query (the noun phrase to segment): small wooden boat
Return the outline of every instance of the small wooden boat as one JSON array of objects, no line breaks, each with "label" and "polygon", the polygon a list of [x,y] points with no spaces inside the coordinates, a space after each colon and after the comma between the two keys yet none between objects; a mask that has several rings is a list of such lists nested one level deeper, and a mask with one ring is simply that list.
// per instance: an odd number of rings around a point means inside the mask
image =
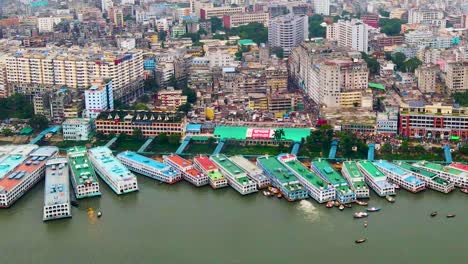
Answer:
[{"label": "small wooden boat", "polygon": [[334,206],[334,202],[333,201],[329,201],[326,203],[326,207],[328,208],[332,208]]},{"label": "small wooden boat", "polygon": [[347,208],[352,208],[352,205],[350,204],[345,204],[343,205]]},{"label": "small wooden boat", "polygon": [[449,214],[445,217],[449,218],[453,218],[457,215],[453,214]]},{"label": "small wooden boat", "polygon": [[339,208],[340,211],[343,211],[345,207],[344,205],[340,205]]},{"label": "small wooden boat", "polygon": [[270,197],[272,195],[271,192],[267,191],[263,191],[264,196]]},{"label": "small wooden boat", "polygon": [[356,202],[355,203],[362,206],[366,206],[369,204],[367,202],[356,200]]},{"label": "small wooden boat", "polygon": [[367,239],[366,238],[363,238],[355,240],[356,245],[357,244],[366,242]]},{"label": "small wooden boat", "polygon": [[368,224],[368,222],[366,221],[364,221],[364,227],[367,228]]},{"label": "small wooden boat", "polygon": [[273,187],[269,187],[269,191],[274,194],[278,194],[279,192],[279,190],[278,189]]},{"label": "small wooden boat", "polygon": [[102,212],[100,210],[97,214],[97,216],[99,219],[102,215]]},{"label": "small wooden boat", "polygon": [[72,200],[71,203],[72,206],[77,207],[79,206],[79,204],[76,200]]},{"label": "small wooden boat", "polygon": [[371,208],[366,208],[366,211],[371,212],[376,212],[381,210],[381,208],[375,207],[369,207]]},{"label": "small wooden boat", "polygon": [[390,196],[387,196],[385,197],[388,202],[393,203],[395,202],[395,198],[394,198]]},{"label": "small wooden boat", "polygon": [[437,216],[438,212],[437,214],[437,211],[435,211],[431,213],[430,216],[433,217]]},{"label": "small wooden boat", "polygon": [[335,206],[338,207],[340,206],[340,203],[337,201],[335,201]]},{"label": "small wooden boat", "polygon": [[282,194],[280,193],[279,193],[275,196],[279,199],[283,198],[282,197]]},{"label": "small wooden boat", "polygon": [[468,188],[464,188],[460,189],[460,191],[466,194],[468,194]]},{"label": "small wooden boat", "polygon": [[354,218],[364,218],[368,216],[369,215],[365,212],[357,212],[353,214]]}]

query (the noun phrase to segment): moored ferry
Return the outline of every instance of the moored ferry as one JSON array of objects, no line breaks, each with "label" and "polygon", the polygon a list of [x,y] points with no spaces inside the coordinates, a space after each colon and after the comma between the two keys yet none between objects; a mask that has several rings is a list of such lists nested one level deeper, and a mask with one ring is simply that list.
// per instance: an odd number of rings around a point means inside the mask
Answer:
[{"label": "moored ferry", "polygon": [[454,183],[451,182],[438,176],[437,174],[424,169],[413,166],[405,162],[398,162],[397,165],[401,168],[409,172],[421,180],[425,182],[427,187],[440,192],[447,193],[451,192],[455,188]]},{"label": "moored ferry", "polygon": [[356,194],[356,198],[368,198],[369,196],[369,189],[366,184],[365,181],[364,176],[359,169],[355,161],[345,161],[344,163],[343,161],[342,171],[341,169],[342,174],[348,182],[349,186],[353,189]]},{"label": "moored ferry", "polygon": [[419,179],[415,176],[409,172],[401,168],[394,164],[384,160],[380,160],[373,163],[394,183],[400,186],[405,189],[414,193],[425,190],[425,182]]},{"label": "moored ferry", "polygon": [[228,186],[228,182],[226,178],[219,171],[215,164],[206,156],[198,156],[194,158],[194,166],[200,170],[206,175],[209,177],[209,183],[211,187],[215,189],[222,188]]},{"label": "moored ferry", "polygon": [[335,200],[336,196],[336,192],[334,186],[330,185],[319,177],[313,173],[313,172],[300,162],[297,159],[296,155],[292,154],[282,154],[278,156],[278,160],[299,179],[299,181],[307,190],[309,195],[318,202],[321,203]]},{"label": "moored ferry", "polygon": [[214,162],[221,172],[227,179],[230,186],[232,187],[241,194],[244,195],[252,193],[257,192],[257,184],[248,177],[246,173],[239,167],[222,154],[211,155],[210,159]]},{"label": "moored ferry", "polygon": [[452,166],[444,166],[436,163],[424,161],[420,161],[413,164],[415,166],[435,173],[442,178],[454,183],[456,187],[464,188],[468,188],[468,172],[456,167]]},{"label": "moored ferry", "polygon": [[356,201],[356,194],[349,186],[347,182],[339,173],[334,170],[326,160],[319,159],[311,162],[311,169],[315,172],[324,180],[333,186],[334,186],[336,193],[336,197],[337,201],[343,204],[351,203]]},{"label": "moored ferry", "polygon": [[238,166],[246,172],[248,177],[254,181],[256,182],[258,190],[259,189],[264,188],[269,186],[270,182],[269,178],[264,175],[262,170],[259,168],[254,164],[247,159],[240,155],[236,156],[233,156],[229,158],[232,162]]},{"label": "moored ferry", "polygon": [[117,155],[117,158],[130,170],[136,173],[146,176],[164,183],[173,184],[182,180],[181,173],[168,165],[130,151],[126,151]]},{"label": "moored ferry", "polygon": [[119,160],[115,158],[110,149],[106,147],[98,147],[88,150],[90,160],[93,165],[96,172],[101,178],[115,193],[119,195],[128,193],[138,191],[138,187],[137,180],[136,176],[129,171]]},{"label": "moored ferry", "polygon": [[68,162],[66,158],[53,158],[46,162],[44,201],[43,216],[44,221],[57,219],[71,217],[70,193],[69,184],[69,173]]},{"label": "moored ferry", "polygon": [[305,199],[307,198],[308,194],[307,190],[303,186],[293,172],[291,172],[275,157],[266,156],[262,156],[257,158],[257,165],[264,171],[265,175],[269,177],[271,182],[271,185],[279,190],[288,201],[293,201]]},{"label": "moored ferry", "polygon": [[58,152],[58,148],[54,147],[39,147],[35,145],[21,145],[17,146],[3,147],[0,151],[0,178],[0,207],[5,208],[9,207],[20,198],[45,176],[45,164],[47,159],[55,156]]},{"label": "moored ferry", "polygon": [[89,197],[100,196],[101,194],[99,184],[93,167],[91,163],[88,158],[87,149],[84,147],[74,147],[67,150],[67,156],[72,175],[71,180],[75,193],[76,198],[79,199]]},{"label": "moored ferry", "polygon": [[168,156],[164,156],[164,162],[172,167],[176,170],[180,172],[183,178],[197,187],[205,185],[209,182],[208,176],[204,174],[199,170],[195,169],[192,162],[177,155],[170,155]]},{"label": "moored ferry", "polygon": [[364,178],[366,182],[379,196],[383,197],[396,194],[395,185],[391,183],[387,180],[387,176],[370,161],[359,161],[357,163],[358,167],[364,175]]}]

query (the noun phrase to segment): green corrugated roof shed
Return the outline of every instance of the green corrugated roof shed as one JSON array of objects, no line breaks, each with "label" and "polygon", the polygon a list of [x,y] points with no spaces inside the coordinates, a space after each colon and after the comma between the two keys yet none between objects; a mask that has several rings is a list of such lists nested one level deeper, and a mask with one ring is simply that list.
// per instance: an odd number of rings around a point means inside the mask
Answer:
[{"label": "green corrugated roof shed", "polygon": [[21,135],[27,135],[32,134],[33,130],[31,127],[26,127],[22,129],[19,133]]},{"label": "green corrugated roof shed", "polygon": [[[219,138],[234,139],[244,140],[246,137],[248,127],[228,126],[217,126],[214,131],[214,135]],[[290,140],[300,142],[302,138],[306,139],[305,138],[310,135],[311,131],[309,128],[282,128],[285,133],[284,140]],[[275,129],[274,127],[269,129]]]},{"label": "green corrugated roof shed", "polygon": [[376,83],[372,83],[370,82],[369,81],[368,86],[371,88],[383,90],[385,90],[385,86],[381,84]]},{"label": "green corrugated roof shed", "polygon": [[241,39],[243,40],[239,40],[238,43],[240,45],[256,45],[256,44],[253,40],[249,39]]}]

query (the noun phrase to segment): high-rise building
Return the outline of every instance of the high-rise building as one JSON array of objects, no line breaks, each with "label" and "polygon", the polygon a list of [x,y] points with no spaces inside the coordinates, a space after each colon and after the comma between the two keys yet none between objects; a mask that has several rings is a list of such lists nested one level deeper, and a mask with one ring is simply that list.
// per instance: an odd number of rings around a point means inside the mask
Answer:
[{"label": "high-rise building", "polygon": [[330,0],[313,0],[313,4],[315,14],[328,15],[326,16],[330,15]]},{"label": "high-rise building", "polygon": [[56,48],[54,49],[27,49],[7,54],[5,60],[7,83],[24,85],[28,84],[50,86],[54,85],[65,86],[75,89],[84,89],[89,87],[95,79],[109,79],[113,81],[114,98],[126,102],[142,94],[143,90],[143,63],[142,52],[137,50],[129,51],[125,51],[109,50],[105,51],[93,49]]},{"label": "high-rise building", "polygon": [[62,18],[60,17],[54,17],[50,16],[52,17],[38,17],[37,20],[37,25],[39,32],[53,32],[54,30],[54,26],[61,22]]},{"label": "high-rise building", "polygon": [[40,94],[36,94],[33,98],[33,102],[34,112],[36,115],[40,114],[46,116],[51,122],[59,124],[65,119],[65,108],[72,103],[72,95],[70,91],[66,88],[62,88],[55,91],[47,91]]},{"label": "high-rise building", "polygon": [[437,73],[439,70],[439,66],[437,65],[424,65],[419,67],[418,67],[415,72],[415,77],[417,78],[418,86],[421,92],[426,93],[434,93],[436,90],[436,81]]},{"label": "high-rise building", "polygon": [[447,90],[449,94],[468,91],[468,62],[452,62],[447,64],[446,82]]},{"label": "high-rise building", "polygon": [[114,106],[113,93],[112,85],[112,81],[108,81],[107,83],[101,82],[95,82],[90,88],[85,91],[85,109],[83,113],[83,117],[95,118],[103,111],[109,110],[113,110]]},{"label": "high-rise building", "polygon": [[274,18],[269,21],[268,40],[270,47],[278,47],[282,48],[285,56],[289,56],[291,52],[292,48],[296,47],[301,43],[308,38],[308,17],[303,15],[287,15],[283,16],[279,16]]},{"label": "high-rise building", "polygon": [[368,52],[368,35],[369,27],[364,23],[361,20],[353,19],[349,21],[347,20],[340,20],[332,26],[336,27],[334,28],[336,37],[339,46],[345,47],[354,50],[362,52]]},{"label": "high-rise building", "polygon": [[410,9],[408,12],[408,24],[429,24],[445,28],[446,24],[446,20],[444,18],[444,13],[442,10],[432,9],[422,8],[418,8],[420,9]]}]

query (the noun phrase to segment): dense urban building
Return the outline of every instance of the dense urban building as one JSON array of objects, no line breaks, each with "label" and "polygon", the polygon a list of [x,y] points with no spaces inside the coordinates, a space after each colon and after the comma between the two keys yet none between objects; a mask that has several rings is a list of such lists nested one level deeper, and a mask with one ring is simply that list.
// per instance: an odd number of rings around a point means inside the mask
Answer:
[{"label": "dense urban building", "polygon": [[306,16],[285,15],[287,16],[279,16],[269,20],[268,42],[271,47],[277,47],[282,48],[285,56],[288,56],[291,52],[292,49],[308,38],[308,20]]}]

